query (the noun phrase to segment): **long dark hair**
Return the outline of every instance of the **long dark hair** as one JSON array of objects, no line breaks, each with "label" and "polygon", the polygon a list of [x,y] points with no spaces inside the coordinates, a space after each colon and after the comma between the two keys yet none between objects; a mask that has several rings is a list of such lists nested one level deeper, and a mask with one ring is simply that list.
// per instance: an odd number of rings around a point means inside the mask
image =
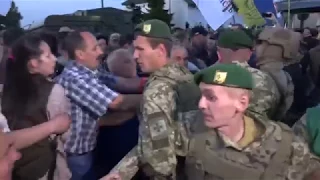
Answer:
[{"label": "long dark hair", "polygon": [[[28,63],[31,59],[35,58],[39,58],[42,53],[40,46],[43,41],[39,35],[35,34],[29,34],[20,38],[14,45],[12,49],[12,53],[13,59],[9,60],[7,66],[6,77],[4,85],[2,103],[2,110],[3,114],[7,117],[9,122],[12,119],[19,119],[29,117],[33,117],[33,115],[43,111],[46,106],[46,102],[42,101],[41,94],[47,88],[46,84],[48,84],[47,78],[39,74],[30,74],[28,67]],[[35,122],[33,123],[37,124],[40,122]]]}]

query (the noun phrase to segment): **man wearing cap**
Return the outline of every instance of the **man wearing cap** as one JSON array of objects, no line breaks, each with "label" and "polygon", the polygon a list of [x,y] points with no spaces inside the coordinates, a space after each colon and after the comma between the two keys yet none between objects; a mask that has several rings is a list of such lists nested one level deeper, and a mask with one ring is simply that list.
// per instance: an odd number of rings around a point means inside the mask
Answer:
[{"label": "man wearing cap", "polygon": [[120,43],[120,39],[121,35],[118,33],[114,33],[110,35],[108,44],[109,46],[109,50],[112,51],[116,49],[120,48],[120,44],[118,43]]},{"label": "man wearing cap", "polygon": [[219,37],[217,42],[219,58],[219,63],[234,63],[239,65],[243,67],[252,73],[255,85],[252,92],[251,97],[251,101],[248,110],[257,113],[267,115],[270,119],[277,120],[279,119],[274,119],[277,112],[277,108],[279,104],[280,100],[280,94],[274,81],[268,74],[257,69],[253,68],[249,66],[248,61],[252,53],[253,41],[245,32],[241,30],[236,29],[234,30],[226,30],[221,33]]},{"label": "man wearing cap", "polygon": [[254,80],[250,72],[236,64],[218,64],[201,71],[195,75],[195,81],[199,86],[202,92],[202,96],[199,102],[199,107],[203,113],[204,121],[195,121],[193,127],[194,135],[190,142],[188,155],[186,159],[186,166],[187,180],[214,180],[218,179],[231,180],[274,180],[276,179],[299,180],[303,179],[304,175],[319,168],[319,159],[314,158],[309,152],[308,145],[303,141],[293,135],[291,129],[283,124],[267,120],[267,117],[256,113],[251,113],[245,110],[249,107],[251,89],[254,89]]},{"label": "man wearing cap", "polygon": [[[134,41],[134,46],[135,50],[134,55],[142,71],[147,73],[151,73],[143,94],[143,100],[141,104],[140,121],[140,136],[137,151],[142,164],[144,172],[152,179],[176,179],[176,167],[178,163],[176,156],[181,156],[186,152],[176,147],[186,143],[181,141],[187,137],[176,138],[179,136],[177,121],[175,114],[177,113],[178,105],[176,99],[178,95],[175,89],[179,84],[188,84],[192,85],[199,90],[193,81],[193,77],[188,69],[170,61],[170,54],[172,47],[172,37],[170,29],[166,23],[162,21],[154,19],[155,20],[149,20],[137,26],[136,31],[136,38]],[[184,103],[191,104],[197,97],[199,100],[200,90],[197,95],[190,92],[189,99]],[[196,103],[194,109],[198,110]],[[178,94],[180,99],[181,94]]]},{"label": "man wearing cap", "polygon": [[[198,111],[197,103],[200,97],[200,93],[199,89],[193,80],[193,77],[189,70],[184,67],[169,60],[172,46],[171,35],[170,29],[166,23],[156,19],[146,21],[136,27],[136,38],[134,41],[134,46],[135,50],[134,55],[142,71],[151,74],[145,87],[139,115],[140,124],[139,131],[139,141],[135,152],[135,149],[126,156],[122,160],[115,169],[120,172],[121,176],[124,180],[130,180],[134,174],[139,162],[140,166],[148,177],[155,180],[165,180],[170,179],[175,180],[177,176],[176,168],[180,165],[180,157],[185,155],[187,152],[188,139],[187,135],[182,135],[182,131],[186,132],[184,126],[180,126],[177,114],[181,115],[179,106],[177,99],[181,100],[182,95],[176,90],[183,84],[188,85],[188,90],[187,97],[184,102],[191,110]],[[192,89],[196,89],[194,94]],[[194,103],[194,107],[189,105]]]}]

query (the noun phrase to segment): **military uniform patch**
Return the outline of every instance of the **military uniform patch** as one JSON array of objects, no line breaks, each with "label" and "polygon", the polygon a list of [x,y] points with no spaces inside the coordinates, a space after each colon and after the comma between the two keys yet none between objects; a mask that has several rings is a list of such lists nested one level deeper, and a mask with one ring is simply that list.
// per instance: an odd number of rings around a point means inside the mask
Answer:
[{"label": "military uniform patch", "polygon": [[165,119],[163,119],[164,114],[160,113],[154,113],[148,116],[148,128],[150,133],[152,146],[154,150],[158,149],[161,149],[169,146],[169,135],[167,123]]},{"label": "military uniform patch", "polygon": [[217,71],[214,78],[213,82],[219,84],[223,84],[225,81],[227,77],[227,72],[219,72]]},{"label": "military uniform patch", "polygon": [[151,122],[149,126],[152,139],[157,139],[163,135],[163,134],[167,132],[167,128],[165,120],[157,120],[153,122]]},{"label": "military uniform patch", "polygon": [[144,24],[143,27],[143,32],[147,34],[149,34],[151,30],[151,24]]}]

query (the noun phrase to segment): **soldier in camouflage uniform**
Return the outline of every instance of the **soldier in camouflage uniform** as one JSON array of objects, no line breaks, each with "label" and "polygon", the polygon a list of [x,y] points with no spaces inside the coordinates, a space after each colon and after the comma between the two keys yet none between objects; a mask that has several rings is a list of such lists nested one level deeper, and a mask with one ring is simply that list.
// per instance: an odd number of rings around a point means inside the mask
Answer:
[{"label": "soldier in camouflage uniform", "polygon": [[283,120],[287,112],[291,106],[293,102],[294,98],[294,87],[291,76],[285,71],[283,69],[285,66],[295,62],[294,60],[298,54],[299,50],[300,43],[299,38],[301,36],[292,31],[281,27],[267,27],[258,35],[258,40],[256,45],[257,65],[259,68],[261,70],[268,73],[275,81],[281,95],[281,99],[279,107],[277,106],[278,110],[276,120]]},{"label": "soldier in camouflage uniform", "polygon": [[188,155],[186,161],[186,172],[188,176],[187,180],[286,180],[301,180],[307,174],[316,170],[320,167],[319,159],[310,154],[308,145],[298,137],[294,136],[290,128],[283,124],[267,120],[265,116],[261,116],[256,113],[245,112],[248,106],[250,97],[250,92],[254,87],[254,80],[250,72],[235,64],[218,64],[202,71],[195,75],[195,80],[199,85],[202,92],[202,97],[199,103],[199,107],[202,111],[204,115],[204,121],[198,121],[194,126],[194,135],[190,142]]},{"label": "soldier in camouflage uniform", "polygon": [[277,108],[279,104],[280,100],[280,94],[276,85],[274,81],[268,74],[257,69],[253,68],[249,66],[248,61],[252,53],[251,49],[253,48],[253,41],[244,31],[235,29],[237,30],[226,30],[220,34],[217,44],[218,46],[218,51],[220,58],[219,63],[235,63],[245,68],[252,73],[255,83],[255,87],[252,92],[250,104],[248,110],[261,114],[267,115],[271,119],[276,120],[278,119],[274,119],[277,112]]},{"label": "soldier in camouflage uniform", "polygon": [[[151,179],[159,180],[164,179],[176,179],[176,169],[178,162],[177,156],[185,156],[188,143],[188,139],[186,135],[186,131],[183,126],[177,122],[177,96],[182,94],[177,94],[175,87],[179,84],[184,84],[194,86],[198,91],[198,99],[193,98],[192,92],[188,88],[189,94],[188,93],[189,100],[185,101],[185,105],[194,104],[198,112],[197,104],[200,97],[200,90],[194,82],[192,74],[186,68],[172,62],[169,59],[172,46],[170,29],[167,24],[159,20],[148,20],[136,27],[135,31],[137,35],[134,41],[134,46],[135,50],[134,55],[142,71],[151,74],[144,89],[143,95],[143,99],[141,103],[141,111],[139,114],[140,125],[139,130],[139,139],[137,147],[130,152],[120,163],[114,170],[118,170],[122,178],[126,180],[131,178],[135,173],[139,165],[145,173]],[[180,135],[182,131],[183,135]]]}]

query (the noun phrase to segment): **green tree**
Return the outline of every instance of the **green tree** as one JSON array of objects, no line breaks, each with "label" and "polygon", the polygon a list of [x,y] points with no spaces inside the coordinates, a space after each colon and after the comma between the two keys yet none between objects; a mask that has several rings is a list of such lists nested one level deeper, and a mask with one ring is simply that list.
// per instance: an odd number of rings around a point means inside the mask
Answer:
[{"label": "green tree", "polygon": [[158,19],[163,21],[172,26],[171,22],[173,14],[170,14],[167,9],[166,11],[164,8],[165,2],[164,0],[146,0],[148,4],[148,8],[147,11],[149,11],[145,14],[144,15],[144,20],[154,19]]},{"label": "green tree", "polygon": [[14,1],[12,1],[11,4],[11,6],[9,10],[6,15],[6,26],[9,27],[20,27],[20,20],[23,18],[16,5]]},{"label": "green tree", "polygon": [[5,27],[7,23],[6,22],[6,17],[0,14],[0,30],[4,29],[2,28]]},{"label": "green tree", "polygon": [[133,25],[136,25],[142,22],[143,18],[142,12],[140,7],[136,5],[133,3],[132,2],[129,9],[133,10],[132,11],[132,17],[131,19],[133,23]]}]

